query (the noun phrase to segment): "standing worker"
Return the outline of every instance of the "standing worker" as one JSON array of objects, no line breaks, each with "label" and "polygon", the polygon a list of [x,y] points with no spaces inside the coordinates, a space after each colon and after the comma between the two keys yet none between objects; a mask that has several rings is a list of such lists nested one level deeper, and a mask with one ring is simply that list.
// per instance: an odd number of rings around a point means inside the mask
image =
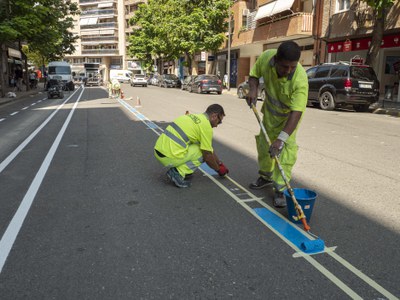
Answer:
[{"label": "standing worker", "polygon": [[246,99],[249,106],[257,104],[257,92],[260,76],[264,79],[266,98],[261,110],[263,114],[263,122],[272,144],[268,147],[265,137],[261,131],[256,137],[257,151],[258,151],[259,177],[255,182],[250,184],[251,189],[261,189],[273,185],[274,189],[274,199],[273,203],[275,207],[286,207],[286,202],[283,194],[285,183],[273,158],[274,154],[280,156],[280,161],[286,177],[290,182],[292,169],[296,161],[298,148],[296,142],[296,135],[302,115],[306,107],[308,96],[308,79],[305,71],[299,62],[301,51],[300,47],[294,41],[285,41],[276,49],[267,50],[258,58],[249,75],[249,92]]},{"label": "standing worker", "polygon": [[154,148],[155,156],[162,165],[168,168],[167,175],[170,180],[178,187],[183,188],[190,187],[191,183],[187,178],[205,161],[209,167],[215,170],[221,176],[225,176],[229,171],[219,159],[213,150],[212,144],[213,128],[221,124],[225,115],[223,107],[218,104],[211,104],[203,114],[186,114],[179,117],[170,125],[166,129],[157,140]]}]

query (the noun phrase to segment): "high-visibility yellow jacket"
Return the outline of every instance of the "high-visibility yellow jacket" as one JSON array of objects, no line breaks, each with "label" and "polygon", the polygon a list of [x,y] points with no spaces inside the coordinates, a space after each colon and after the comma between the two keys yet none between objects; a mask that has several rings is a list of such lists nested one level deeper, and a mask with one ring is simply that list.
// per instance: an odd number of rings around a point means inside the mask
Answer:
[{"label": "high-visibility yellow jacket", "polygon": [[155,149],[167,157],[182,158],[185,156],[189,144],[199,144],[199,148],[202,150],[213,152],[212,142],[213,130],[207,114],[189,114],[187,115],[183,115],[174,120],[172,124],[168,126],[162,135],[158,139],[155,145]]}]

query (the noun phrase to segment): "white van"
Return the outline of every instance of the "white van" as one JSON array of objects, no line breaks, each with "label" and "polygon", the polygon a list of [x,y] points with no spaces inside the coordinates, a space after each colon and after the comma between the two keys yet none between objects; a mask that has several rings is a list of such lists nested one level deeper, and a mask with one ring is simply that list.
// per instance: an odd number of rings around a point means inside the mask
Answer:
[{"label": "white van", "polygon": [[110,82],[112,79],[116,79],[120,82],[129,83],[131,82],[132,71],[127,70],[111,69],[110,72]]},{"label": "white van", "polygon": [[50,79],[54,79],[61,80],[66,86],[69,90],[73,91],[75,86],[74,87],[74,83],[70,64],[64,61],[55,61],[53,62],[49,62],[48,67],[48,80]]}]

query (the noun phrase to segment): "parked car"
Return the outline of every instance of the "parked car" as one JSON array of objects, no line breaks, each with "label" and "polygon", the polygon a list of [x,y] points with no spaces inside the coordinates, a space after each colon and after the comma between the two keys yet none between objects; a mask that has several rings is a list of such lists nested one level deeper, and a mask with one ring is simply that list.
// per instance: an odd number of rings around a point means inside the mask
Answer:
[{"label": "parked car", "polygon": [[131,79],[131,86],[134,86],[139,85],[145,87],[147,87],[147,79],[145,75],[143,74],[134,74]]},{"label": "parked car", "polygon": [[196,77],[195,75],[190,75],[186,77],[185,78],[182,82],[181,89],[184,90],[188,90],[188,86],[191,85]]},{"label": "parked car", "polygon": [[181,82],[179,78],[176,75],[172,74],[165,74],[161,75],[158,82],[158,86],[161,87],[166,87],[164,88],[173,87],[180,88],[181,86]]},{"label": "parked car", "polygon": [[[237,88],[237,92],[238,98],[243,99],[246,97],[249,92],[249,85],[247,79],[246,81],[239,84]],[[265,90],[263,77],[262,76],[259,80],[258,91],[258,98],[264,101],[266,97],[266,93]]]},{"label": "parked car", "polygon": [[191,92],[205,93],[215,92],[218,94],[222,94],[222,82],[218,76],[216,75],[200,75],[196,77],[192,83],[188,85],[188,91]]},{"label": "parked car", "polygon": [[158,86],[160,75],[161,74],[154,74],[152,78],[151,79],[151,85]]},{"label": "parked car", "polygon": [[308,76],[309,88],[308,100],[313,105],[319,105],[322,110],[333,110],[338,107],[350,105],[357,111],[367,111],[371,104],[379,100],[379,82],[373,68],[369,66],[341,62],[332,64],[325,63],[311,68],[306,71]]}]

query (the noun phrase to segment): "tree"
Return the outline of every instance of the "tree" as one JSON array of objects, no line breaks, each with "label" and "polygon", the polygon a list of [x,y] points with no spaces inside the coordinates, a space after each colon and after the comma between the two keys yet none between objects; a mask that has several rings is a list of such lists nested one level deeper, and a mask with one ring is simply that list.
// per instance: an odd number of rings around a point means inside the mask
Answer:
[{"label": "tree", "polygon": [[130,21],[135,27],[130,39],[130,54],[140,59],[145,59],[149,60],[149,56],[168,60],[178,58],[185,53],[189,68],[189,73],[191,70],[191,63],[193,55],[199,51],[210,51],[215,53],[225,40],[225,34],[227,27],[228,12],[232,2],[231,0],[188,0],[184,1],[176,0],[149,0],[147,5],[141,5],[138,10]]},{"label": "tree", "polygon": [[366,58],[366,64],[369,65],[374,66],[376,61],[377,56],[380,49],[384,31],[386,10],[390,8],[393,4],[395,0],[378,0],[380,1],[372,0],[361,0],[366,3],[373,9],[374,19],[374,25],[372,35],[372,39],[371,44],[368,50]]},{"label": "tree", "polygon": [[[77,39],[68,30],[73,27],[73,20],[71,16],[79,12],[77,5],[69,0],[3,0],[0,6],[0,47],[2,62],[6,61],[5,44],[11,42],[28,43],[31,51],[38,51],[43,57],[50,58],[57,58],[74,51],[73,42]],[[4,92],[5,80],[3,70],[0,71],[0,82],[2,87],[1,94],[4,97]]]}]

